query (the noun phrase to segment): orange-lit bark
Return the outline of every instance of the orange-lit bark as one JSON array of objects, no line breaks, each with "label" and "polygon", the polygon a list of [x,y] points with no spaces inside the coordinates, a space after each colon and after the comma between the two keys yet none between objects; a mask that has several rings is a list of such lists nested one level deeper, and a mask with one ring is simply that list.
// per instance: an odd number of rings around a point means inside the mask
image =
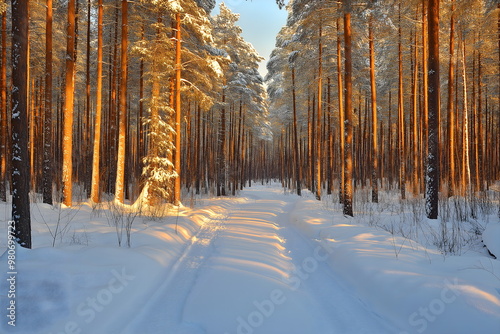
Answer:
[{"label": "orange-lit bark", "polygon": [[75,47],[75,9],[76,11],[75,0],[69,0],[68,5],[67,47],[66,48],[66,79],[65,92],[63,128],[63,144],[62,148],[63,152],[63,167],[62,171],[63,189],[63,203],[68,206],[71,206],[72,202],[72,172],[73,166],[72,162],[73,154],[72,146],[73,142],[73,121],[74,95],[75,83],[74,85],[76,56]]}]

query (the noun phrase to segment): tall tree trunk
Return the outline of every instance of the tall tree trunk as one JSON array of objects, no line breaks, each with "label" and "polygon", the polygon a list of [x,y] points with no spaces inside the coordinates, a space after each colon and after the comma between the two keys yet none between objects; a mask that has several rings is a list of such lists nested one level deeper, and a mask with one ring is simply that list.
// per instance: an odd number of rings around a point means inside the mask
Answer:
[{"label": "tall tree trunk", "polygon": [[352,53],[351,30],[351,14],[348,8],[344,14],[344,22],[345,56],[345,139],[345,161],[344,200],[343,214],[349,216],[353,216],[353,208],[352,204],[353,194],[353,163],[352,159],[353,149],[353,122],[352,99]]},{"label": "tall tree trunk", "polygon": [[110,47],[109,78],[109,105],[107,117],[106,139],[107,159],[106,191],[110,193],[115,193],[116,176],[117,150],[116,143],[117,145],[117,97],[118,47],[119,14],[119,6],[116,4],[114,12],[114,30],[112,44],[112,50]]},{"label": "tall tree trunk", "polygon": [[67,37],[66,60],[66,77],[63,127],[63,168],[62,172],[63,186],[63,203],[67,206],[71,206],[72,202],[72,176],[73,164],[72,162],[73,152],[72,148],[73,144],[73,121],[74,95],[75,83],[74,85],[76,56],[75,43],[76,38],[75,29],[76,20],[75,19],[75,0],[69,0],[68,5],[68,18]]},{"label": "tall tree trunk", "polygon": [[388,99],[388,135],[388,175],[389,189],[392,189],[394,178],[394,171],[393,146],[393,138],[392,105],[392,94],[389,90]]},{"label": "tall tree trunk", "polygon": [[318,72],[317,95],[317,114],[316,137],[316,199],[319,200],[321,199],[322,184],[322,173],[321,169],[322,157],[322,149],[321,147],[323,142],[321,139],[322,131],[321,127],[322,113],[322,106],[323,102],[322,95],[322,79],[323,71],[322,60],[323,56],[322,33],[322,23],[320,19],[319,33],[318,52]]},{"label": "tall tree trunk", "polygon": [[402,38],[401,15],[401,1],[399,4],[399,29],[398,34],[399,38],[398,49],[399,76],[398,91],[398,131],[399,153],[399,183],[401,194],[401,198],[404,199],[406,198],[406,158],[405,135],[404,101],[403,100],[403,69],[402,46]]},{"label": "tall tree trunk", "polygon": [[463,192],[465,197],[470,189],[471,191],[471,181],[470,160],[469,147],[470,149],[469,140],[469,128],[468,105],[468,100],[466,74],[466,61],[465,42],[465,38],[461,39],[462,49],[462,65],[463,87],[464,110],[463,112],[464,116],[463,121],[463,134],[462,155],[463,159],[462,178],[462,182]]},{"label": "tall tree trunk", "polygon": [[314,115],[312,111],[309,93],[308,96],[308,104],[307,111],[308,109],[307,118],[307,148],[308,158],[307,163],[308,169],[307,167],[308,175],[307,180],[310,191],[314,192],[313,188],[314,186],[314,168],[313,157],[314,149],[312,137],[312,130],[313,132],[312,126],[314,118]]},{"label": "tall tree trunk", "polygon": [[413,74],[412,91],[412,117],[413,115],[412,122],[413,154],[413,181],[412,179],[413,187],[413,194],[418,195],[420,191],[420,181],[421,177],[420,168],[420,146],[419,133],[418,100],[419,100],[418,87],[419,87],[418,82],[419,63],[418,54],[418,40],[417,33],[415,33],[414,54]]},{"label": "tall tree trunk", "polygon": [[302,188],[301,182],[302,176],[301,161],[300,157],[298,137],[297,120],[296,99],[295,76],[295,69],[292,65],[291,72],[292,70],[292,92],[293,114],[293,128],[295,160],[295,171],[296,181],[297,195],[301,196],[301,186]]},{"label": "tall tree trunk", "polygon": [[124,202],[125,192],[125,171],[126,139],[127,111],[127,94],[128,64],[128,0],[122,0],[122,16],[121,39],[121,66],[120,87],[119,110],[119,126],[118,143],[117,166],[117,170],[115,192],[115,199],[122,203]]},{"label": "tall tree trunk", "polygon": [[175,179],[174,194],[174,204],[179,205],[181,201],[181,129],[181,65],[181,18],[180,13],[177,13],[175,17],[175,39],[176,43],[175,64],[175,134],[175,170],[177,174]]},{"label": "tall tree trunk", "polygon": [[428,70],[428,79],[429,83],[428,92],[428,106],[429,110],[428,119],[428,152],[426,174],[426,207],[427,219],[438,219],[438,203],[439,181],[439,128],[440,102],[439,41],[439,0],[429,0],[428,5],[428,45],[429,49]]},{"label": "tall tree trunk", "polygon": [[[474,70],[477,66],[478,70],[477,81],[476,80],[473,81],[474,93],[473,100],[474,98],[473,107],[473,129],[474,161],[474,165],[475,191],[477,192],[481,191],[482,187],[482,179],[481,158],[480,160],[481,150],[480,141],[481,135],[480,130],[481,132],[481,55],[480,51],[477,51],[478,56],[477,65],[474,65]],[[477,82],[478,93],[476,97],[476,83]]]},{"label": "tall tree trunk", "polygon": [[[145,127],[143,123],[144,117],[144,74],[145,62],[142,56],[140,60],[139,71],[139,113],[137,123],[137,159],[136,163],[139,168],[137,168],[136,178],[139,179],[142,172],[142,160],[145,154],[145,146],[144,129]],[[143,23],[141,26],[141,41],[144,42],[145,40],[145,26]]]},{"label": "tall tree trunk", "polygon": [[83,151],[83,161],[82,165],[83,169],[83,180],[86,196],[90,195],[91,187],[91,167],[87,163],[91,157],[90,144],[91,146],[91,128],[92,130],[91,121],[91,78],[90,73],[91,67],[90,63],[91,47],[91,4],[92,0],[88,0],[87,5],[87,14],[86,59],[86,78],[85,115],[85,125],[83,128],[83,142],[84,146]]},{"label": "tall tree trunk", "polygon": [[[422,0],[423,5],[422,16],[422,67],[423,103],[423,122],[421,130],[422,136],[425,140],[422,140],[421,156],[427,159],[428,153],[428,142],[427,138],[429,137],[428,125],[429,113],[429,74],[428,63],[429,59],[428,22],[428,0]],[[427,160],[423,160],[421,167],[423,171],[427,165]],[[425,187],[427,186],[427,182],[424,182],[422,186],[423,186],[423,190],[425,193]]]},{"label": "tall tree trunk", "polygon": [[[484,167],[484,156],[483,133],[484,129],[482,120],[483,118],[482,91],[482,56],[481,51],[478,51],[478,100],[476,130],[476,159],[478,168],[477,183],[477,191],[483,191],[484,189],[485,174]],[[481,40],[481,38],[478,39]]]},{"label": "tall tree trunk", "polygon": [[[201,153],[203,136],[202,133],[203,127],[202,123],[201,114],[202,113],[200,103],[197,107],[196,118],[196,132],[197,140],[195,145],[196,165],[195,173],[196,173],[195,189],[195,194],[198,195],[200,194],[201,183],[203,175],[202,156],[202,151]],[[241,119],[240,122],[241,125]]]},{"label": "tall tree trunk", "polygon": [[332,118],[331,90],[331,79],[329,76],[327,79],[327,133],[328,132],[327,136],[328,138],[326,143],[328,152],[327,163],[327,175],[328,179],[327,188],[327,194],[330,195],[332,194],[333,186],[333,182],[335,177],[335,173],[334,162],[335,161],[334,138],[335,132],[333,128]]},{"label": "tall tree trunk", "polygon": [[232,192],[233,196],[236,195],[236,192],[239,188],[239,184],[241,183],[239,169],[240,171],[241,160],[239,156],[239,152],[241,152],[242,133],[243,123],[242,124],[243,116],[243,102],[240,96],[239,107],[239,113],[238,118],[237,131],[236,128],[236,124],[235,122],[236,139],[236,144],[234,150],[232,154],[234,161],[234,166],[232,172],[234,176],[234,180]]},{"label": "tall tree trunk", "polygon": [[223,88],[222,99],[222,103],[220,124],[218,133],[219,137],[218,141],[219,145],[218,149],[217,166],[218,177],[217,180],[217,196],[225,196],[226,194],[225,186],[226,182],[226,118],[225,95],[225,91]]},{"label": "tall tree trunk", "polygon": [[14,222],[14,235],[19,245],[26,248],[31,248],[31,227],[29,194],[30,188],[30,171],[28,148],[28,33],[29,26],[28,15],[28,6],[29,0],[12,0],[12,91],[11,95],[12,99],[12,117],[11,121],[12,135],[12,186],[13,190],[12,205],[12,218]]},{"label": "tall tree trunk", "polygon": [[371,175],[372,197],[372,202],[378,203],[378,141],[377,126],[378,122],[377,113],[377,93],[376,89],[375,68],[375,52],[374,47],[373,24],[373,18],[370,14],[369,23],[369,38],[370,60],[370,81],[371,91],[372,125],[372,162]]},{"label": "tall tree trunk", "polygon": [[7,196],[7,165],[8,147],[7,143],[8,139],[8,124],[7,120],[8,116],[7,107],[7,13],[5,10],[2,14],[2,27],[1,58],[0,81],[0,94],[1,98],[0,113],[0,131],[3,135],[0,138],[0,201],[6,202]]},{"label": "tall tree trunk", "polygon": [[340,18],[338,18],[336,23],[337,33],[337,78],[338,98],[339,120],[339,128],[340,156],[339,158],[341,170],[339,184],[339,203],[344,203],[344,198],[345,164],[345,125],[344,118],[345,120],[344,111],[344,93],[342,75],[342,64],[341,45],[340,22]]},{"label": "tall tree trunk", "polygon": [[96,108],[94,129],[93,160],[91,186],[91,201],[95,203],[100,203],[100,152],[101,132],[102,110],[102,90],[103,68],[103,0],[98,0],[98,35],[97,58],[97,75]]},{"label": "tall tree trunk", "polygon": [[454,73],[455,69],[454,46],[455,42],[454,41],[455,13],[455,2],[452,0],[451,16],[450,21],[449,59],[448,82],[447,120],[448,151],[448,196],[454,196],[456,191],[456,182],[455,159],[455,119],[454,90],[455,80]]},{"label": "tall tree trunk", "polygon": [[43,203],[52,204],[53,165],[52,146],[53,139],[52,136],[52,57],[52,36],[53,16],[52,0],[47,0],[46,5],[46,41],[45,76],[45,105],[44,114],[43,159],[43,185],[42,189],[43,193]]}]

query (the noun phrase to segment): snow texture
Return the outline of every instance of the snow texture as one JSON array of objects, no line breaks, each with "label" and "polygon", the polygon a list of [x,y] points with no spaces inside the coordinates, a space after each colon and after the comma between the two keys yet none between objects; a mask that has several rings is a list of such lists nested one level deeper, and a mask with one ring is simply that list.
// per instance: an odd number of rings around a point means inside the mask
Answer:
[{"label": "snow texture", "polygon": [[[446,256],[415,241],[396,236],[330,209],[308,192],[301,197],[283,192],[279,185],[253,187],[242,192],[239,198],[198,199],[196,208],[170,208],[164,218],[146,217],[137,218],[132,227],[132,248],[118,248],[115,228],[108,223],[110,213],[105,202],[100,208],[85,204],[73,208],[60,208],[38,203],[33,204],[33,250],[16,248],[16,327],[8,326],[6,314],[9,301],[8,295],[7,250],[0,258],[4,268],[0,280],[0,308],[4,314],[0,323],[0,333],[115,333],[125,334],[140,333],[267,333],[314,334],[341,333],[498,333],[500,328],[500,262],[481,252],[469,252],[461,256]],[[1,227],[6,237],[10,205],[0,203]],[[499,246],[499,239],[490,228],[490,223],[482,237],[495,248]],[[6,238],[0,238],[0,248],[7,249]]]}]

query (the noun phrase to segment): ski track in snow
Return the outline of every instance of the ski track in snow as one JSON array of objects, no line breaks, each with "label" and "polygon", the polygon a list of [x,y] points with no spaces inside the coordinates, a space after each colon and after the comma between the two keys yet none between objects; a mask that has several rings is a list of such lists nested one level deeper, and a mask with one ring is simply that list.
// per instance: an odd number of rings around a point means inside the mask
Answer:
[{"label": "ski track in snow", "polygon": [[198,269],[200,268],[210,254],[213,242],[217,238],[220,231],[224,226],[223,223],[227,218],[225,215],[221,214],[216,217],[209,220],[192,239],[192,243],[186,249],[167,274],[163,284],[158,288],[156,294],[151,299],[149,303],[142,308],[137,322],[133,322],[121,333],[164,333],[167,327],[169,333],[187,333],[192,332],[187,328],[182,328],[182,309],[190,290],[194,284],[199,273]]},{"label": "ski track in snow", "polygon": [[126,334],[141,333],[198,333],[237,334],[267,333],[271,334],[380,333],[396,332],[386,322],[368,309],[345,284],[336,277],[326,261],[328,254],[313,241],[305,238],[290,223],[290,215],[297,200],[294,196],[287,196],[275,188],[260,188],[245,190],[242,194],[247,201],[234,203],[228,209],[228,214],[221,214],[204,225],[166,276],[163,283],[137,316],[121,333]]}]

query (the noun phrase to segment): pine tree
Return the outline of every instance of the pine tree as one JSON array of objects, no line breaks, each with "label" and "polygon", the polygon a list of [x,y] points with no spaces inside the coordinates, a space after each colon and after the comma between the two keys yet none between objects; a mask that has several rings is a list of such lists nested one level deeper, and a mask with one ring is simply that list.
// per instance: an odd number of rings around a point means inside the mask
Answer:
[{"label": "pine tree", "polygon": [[2,27],[1,58],[0,81],[0,95],[1,99],[0,106],[0,125],[1,133],[5,135],[0,136],[0,201],[6,202],[7,198],[7,161],[8,151],[7,147],[8,143],[7,137],[8,129],[8,124],[7,120],[8,116],[7,107],[7,11],[5,6],[2,11]]},{"label": "pine tree", "polygon": [[53,33],[52,0],[47,0],[46,23],[46,59],[45,82],[45,101],[44,118],[43,163],[43,203],[52,204],[53,163],[52,148],[52,86],[53,75],[52,64],[52,51],[53,47],[52,36]]},{"label": "pine tree", "polygon": [[181,134],[181,122],[182,118],[181,109],[181,73],[182,69],[181,46],[181,16],[178,11],[175,16],[175,106],[174,110],[175,114],[175,149],[174,166],[176,174],[175,178],[174,195],[174,205],[180,205],[181,199],[181,177],[182,173],[181,168]]},{"label": "pine tree", "polygon": [[378,124],[377,111],[377,93],[375,75],[375,52],[374,48],[373,23],[373,17],[374,16],[370,15],[369,20],[369,38],[370,60],[370,79],[371,97],[372,119],[372,171],[371,175],[372,195],[372,202],[378,203],[378,154],[379,156],[378,147],[378,139],[377,128]]},{"label": "pine tree", "polygon": [[11,121],[12,135],[12,187],[13,191],[12,195],[12,218],[14,222],[14,234],[19,245],[26,248],[31,248],[31,227],[29,193],[30,191],[30,164],[28,152],[28,60],[28,6],[29,0],[12,0],[12,91],[11,95],[12,99],[12,117]]},{"label": "pine tree", "polygon": [[352,204],[353,196],[353,163],[352,159],[353,151],[353,121],[352,98],[352,39],[350,5],[345,3],[346,8],[344,14],[344,21],[345,65],[345,109],[345,161],[344,192],[343,197],[344,203],[343,214],[349,216],[353,216],[353,208]]},{"label": "pine tree", "polygon": [[127,110],[127,95],[128,73],[128,0],[121,0],[121,15],[122,19],[121,30],[121,53],[120,76],[119,116],[118,126],[119,124],[118,143],[117,168],[115,194],[115,199],[119,202],[123,203],[125,198],[125,172],[126,142]]},{"label": "pine tree", "polygon": [[161,81],[168,81],[173,69],[173,42],[169,36],[170,31],[163,22],[162,15],[165,11],[164,7],[152,8],[151,14],[157,16],[157,21],[152,26],[154,30],[154,36],[148,39],[143,38],[136,43],[135,50],[141,54],[141,63],[145,65],[144,75],[147,83],[151,84],[151,94],[145,102],[149,106],[147,115],[144,119],[144,126],[148,129],[147,136],[148,147],[143,162],[144,166],[142,173],[144,181],[143,197],[151,206],[170,199],[173,194],[172,182],[177,175],[172,160],[174,145],[172,139],[175,131],[171,124],[171,120],[175,114],[167,95],[161,89]]},{"label": "pine tree", "polygon": [[96,102],[96,106],[94,128],[93,162],[92,165],[91,188],[91,200],[95,203],[100,203],[100,169],[101,143],[101,133],[102,111],[102,95],[103,73],[103,0],[98,0],[98,27],[97,66],[97,79]]},{"label": "pine tree", "polygon": [[449,57],[448,86],[447,116],[448,144],[448,196],[454,196],[456,191],[456,182],[455,159],[455,107],[454,103],[455,73],[454,35],[455,31],[455,1],[452,0],[452,12],[450,22]]},{"label": "pine tree", "polygon": [[429,109],[428,120],[428,148],[426,184],[427,188],[426,201],[426,212],[429,219],[438,219],[438,202],[439,180],[439,109],[440,105],[439,58],[439,0],[429,0],[428,9],[428,39],[429,57],[428,62],[429,84],[428,105]]},{"label": "pine tree", "polygon": [[75,22],[76,18],[76,11],[75,0],[69,0],[68,5],[67,43],[66,52],[65,94],[64,107],[63,138],[63,165],[62,169],[63,189],[63,203],[68,206],[72,205],[73,159],[73,115],[74,103],[76,60],[76,54],[75,50],[76,40]]}]

